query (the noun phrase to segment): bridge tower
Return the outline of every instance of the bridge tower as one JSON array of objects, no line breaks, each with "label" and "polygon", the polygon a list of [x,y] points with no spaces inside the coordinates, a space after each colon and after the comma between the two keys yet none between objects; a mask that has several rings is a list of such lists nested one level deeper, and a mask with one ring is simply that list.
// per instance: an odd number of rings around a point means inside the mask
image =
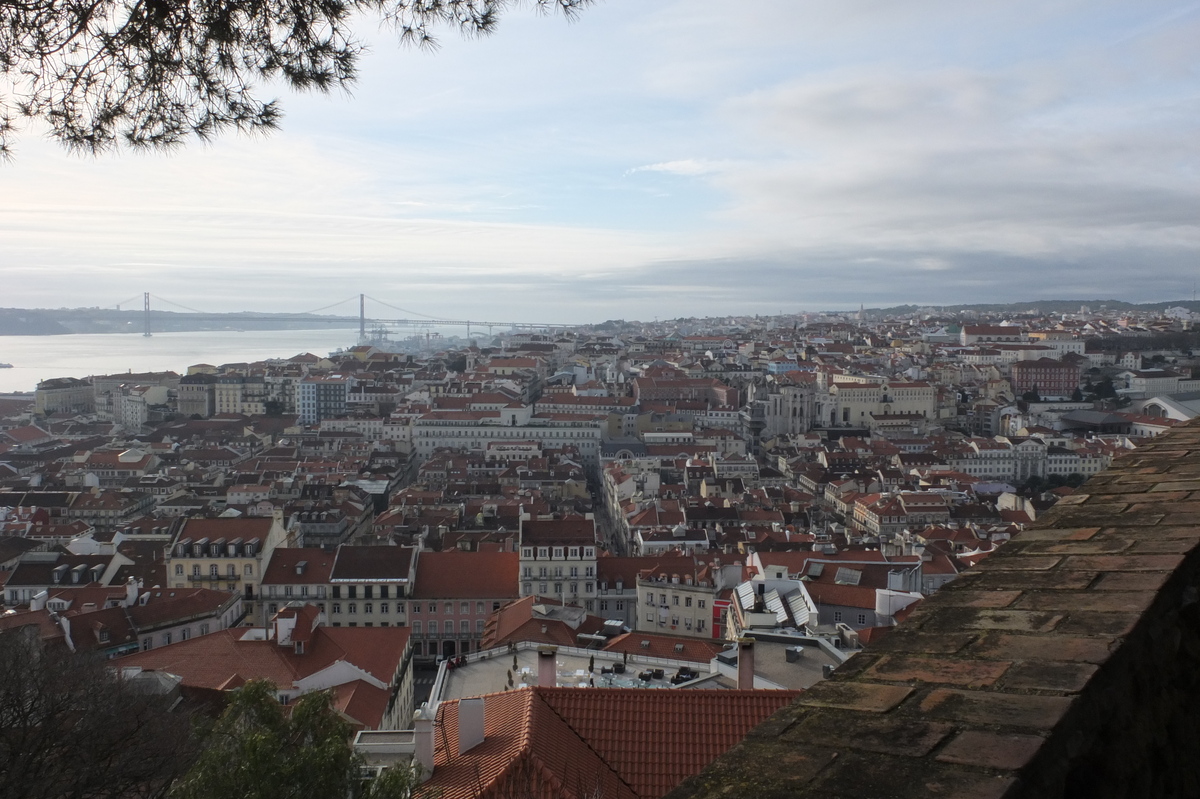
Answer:
[{"label": "bridge tower", "polygon": [[150,293],[144,291],[144,337],[151,337],[151,316]]},{"label": "bridge tower", "polygon": [[366,339],[365,312],[365,294],[360,293],[359,326],[359,343],[365,343]]}]

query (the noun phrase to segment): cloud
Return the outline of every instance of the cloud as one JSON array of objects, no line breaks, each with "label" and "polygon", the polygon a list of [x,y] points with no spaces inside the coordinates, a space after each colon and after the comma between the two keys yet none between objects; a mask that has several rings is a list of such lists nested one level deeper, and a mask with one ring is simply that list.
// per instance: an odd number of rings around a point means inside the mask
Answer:
[{"label": "cloud", "polygon": [[652,172],[669,174],[679,176],[697,176],[715,173],[728,168],[728,164],[704,159],[685,159],[645,165],[632,168],[625,174],[633,174],[641,172]]}]

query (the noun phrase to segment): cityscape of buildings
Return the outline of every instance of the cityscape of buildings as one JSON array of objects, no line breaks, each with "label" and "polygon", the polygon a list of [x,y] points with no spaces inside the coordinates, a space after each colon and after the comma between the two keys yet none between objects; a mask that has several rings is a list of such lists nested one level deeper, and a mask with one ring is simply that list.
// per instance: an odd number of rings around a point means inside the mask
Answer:
[{"label": "cityscape of buildings", "polygon": [[506,334],[438,351],[393,352],[383,343],[254,363],[181,364],[180,371],[47,379],[27,398],[0,398],[0,635],[23,630],[49,645],[102,656],[124,675],[154,675],[161,690],[211,705],[254,679],[271,680],[281,703],[324,689],[357,732],[353,745],[373,768],[418,763],[432,796],[508,796],[518,784],[558,796],[660,797],[736,744],[751,728],[885,635],[929,596],[984,559],[1120,454],[1200,414],[1200,364],[1193,315],[1184,309],[1147,313],[1081,307],[1073,313],[860,313],[686,320]]}]

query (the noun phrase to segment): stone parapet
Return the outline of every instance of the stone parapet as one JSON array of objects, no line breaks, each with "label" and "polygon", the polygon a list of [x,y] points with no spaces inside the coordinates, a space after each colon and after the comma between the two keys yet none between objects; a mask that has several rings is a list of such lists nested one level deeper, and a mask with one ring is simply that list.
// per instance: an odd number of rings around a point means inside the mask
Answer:
[{"label": "stone parapet", "polygon": [[1141,797],[1200,796],[1200,465],[1200,423],[1190,423],[1123,456],[980,564],[925,601],[903,624],[751,732],[743,742],[669,794],[668,799],[892,798]]}]

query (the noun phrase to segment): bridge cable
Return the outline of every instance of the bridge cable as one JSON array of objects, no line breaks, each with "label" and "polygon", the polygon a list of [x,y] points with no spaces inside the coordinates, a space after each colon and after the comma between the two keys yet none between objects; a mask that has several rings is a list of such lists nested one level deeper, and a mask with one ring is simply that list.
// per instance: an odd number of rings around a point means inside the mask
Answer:
[{"label": "bridge cable", "polygon": [[414,311],[397,306],[391,304],[377,299],[371,296],[367,296],[371,301],[398,311],[431,320],[440,320],[439,317]]}]

